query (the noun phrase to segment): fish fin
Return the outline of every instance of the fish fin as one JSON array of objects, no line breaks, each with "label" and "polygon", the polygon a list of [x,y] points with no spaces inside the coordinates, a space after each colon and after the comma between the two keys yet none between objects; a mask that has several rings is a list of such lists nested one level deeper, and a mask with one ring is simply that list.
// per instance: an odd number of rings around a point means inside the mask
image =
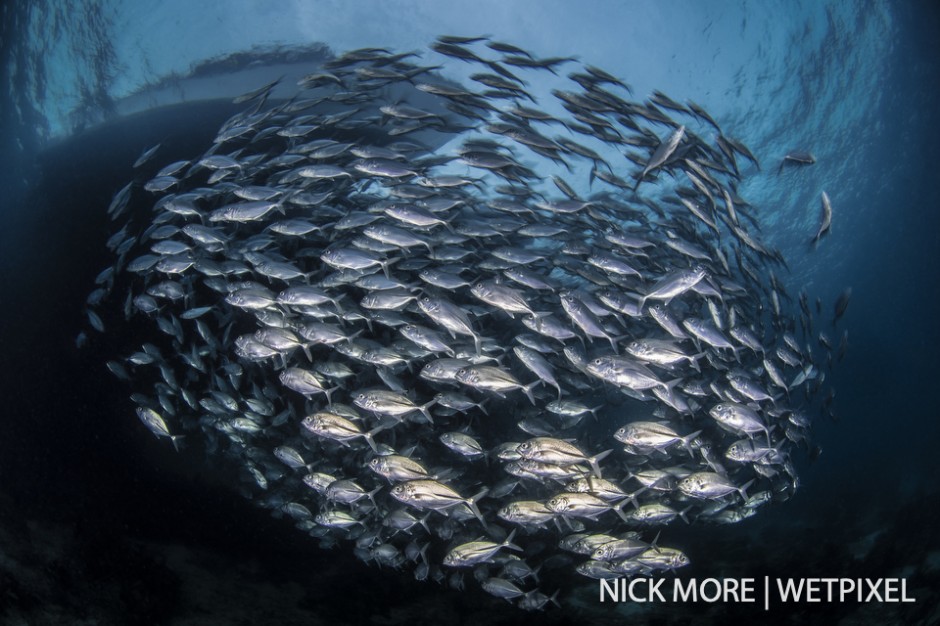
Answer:
[{"label": "fish fin", "polygon": [[379,492],[382,488],[381,484],[380,486],[371,491],[366,494],[369,499],[372,503],[373,507],[378,508],[376,504],[374,499],[374,495]]},{"label": "fish fin", "polygon": [[701,434],[702,430],[698,430],[686,436],[681,438],[682,445],[690,455],[690,456],[694,457],[695,455],[693,450],[690,445],[691,441],[693,441],[697,436]]},{"label": "fish fin", "polygon": [[[429,535],[431,532],[427,524],[427,520],[431,515],[432,511],[428,511],[422,518],[417,521],[425,530]],[[425,549],[428,547],[426,545]]]},{"label": "fish fin", "polygon": [[611,509],[627,524],[631,523],[629,516],[623,512],[623,509],[626,504],[632,500],[632,496],[631,496],[621,500],[621,501],[614,505],[611,505]]},{"label": "fish fin", "polygon": [[374,439],[374,435],[388,428],[388,425],[379,424],[379,425],[367,432],[362,435],[366,440],[374,452],[378,454],[378,448],[376,443]]},{"label": "fish fin", "polygon": [[737,489],[745,502],[748,498],[747,496],[746,489],[752,485],[756,480],[756,478],[754,478],[749,481]]},{"label": "fish fin", "polygon": [[379,263],[383,269],[386,278],[390,278],[388,267],[397,262],[403,259],[400,257],[393,257],[389,258],[382,262]]},{"label": "fish fin", "polygon": [[605,333],[603,333],[604,335],[609,341],[612,347],[614,354],[619,354],[617,347],[617,342],[616,344],[617,339],[608,335]]},{"label": "fish fin", "polygon": [[329,405],[332,406],[332,401],[331,396],[332,392],[336,391],[340,389],[341,389],[342,385],[337,385],[337,386],[324,390],[325,395],[327,396],[328,402]]},{"label": "fish fin", "polygon": [[170,438],[175,450],[178,452],[180,451],[179,440],[185,438],[185,435],[171,435]]},{"label": "fish fin", "polygon": [[418,407],[418,408],[432,426],[434,423],[433,419],[428,409],[435,404],[436,404],[437,400],[433,399],[427,403]]},{"label": "fish fin", "polygon": [[520,390],[524,392],[534,407],[537,404],[534,397],[531,392],[534,387],[539,384],[542,384],[542,380],[539,379],[531,383],[520,388]]},{"label": "fish fin", "polygon": [[634,505],[634,508],[638,509],[639,505],[637,501],[637,497],[649,489],[647,488],[649,487],[643,486],[628,496],[629,501]]},{"label": "fish fin", "polygon": [[687,524],[690,524],[689,520],[686,515],[690,510],[694,508],[694,505],[690,505],[683,510],[678,512],[678,516]]},{"label": "fish fin", "polygon": [[661,534],[661,530],[657,532],[657,533],[650,545],[653,549],[659,550],[658,543]]},{"label": "fish fin", "polygon": [[512,550],[523,551],[523,548],[517,545],[512,543],[512,539],[513,539],[518,529],[514,528],[511,532],[507,538],[502,544],[502,546]]},{"label": "fish fin", "polygon": [[666,382],[664,385],[668,391],[672,391],[677,385],[685,380],[684,378],[680,377],[681,378],[676,378]]},{"label": "fish fin", "polygon": [[343,309],[339,303],[339,300],[343,298],[346,294],[341,294],[340,296],[334,299],[329,300],[336,308],[338,312],[342,315],[344,314],[344,310]]},{"label": "fish fin", "polygon": [[472,497],[466,500],[466,503],[476,518],[478,519],[485,529],[487,529],[487,525],[476,503],[485,496],[489,492],[489,488],[486,487]]},{"label": "fish fin", "polygon": [[591,466],[592,470],[594,474],[597,478],[602,478],[601,471],[598,462],[603,459],[607,457],[614,449],[609,449],[607,450],[587,459]]}]

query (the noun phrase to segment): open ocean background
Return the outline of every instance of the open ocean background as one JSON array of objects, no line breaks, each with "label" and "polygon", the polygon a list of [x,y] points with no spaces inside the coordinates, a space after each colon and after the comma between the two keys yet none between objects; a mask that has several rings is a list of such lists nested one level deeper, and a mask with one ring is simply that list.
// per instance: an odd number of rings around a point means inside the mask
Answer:
[{"label": "open ocean background", "polygon": [[[940,6],[935,2],[534,2],[370,2],[310,1],[104,2],[6,1],[0,14],[0,624],[373,624],[506,623],[533,619],[550,623],[714,623],[940,623],[940,324],[937,320],[940,288]],[[344,548],[325,553],[290,524],[256,508],[195,448],[179,453],[144,430],[123,385],[103,365],[112,356],[106,335],[79,351],[74,338],[87,325],[83,302],[107,259],[108,202],[130,177],[136,156],[157,142],[181,159],[201,152],[235,108],[230,98],[277,78],[284,69],[315,65],[326,53],[370,46],[400,50],[425,49],[440,34],[486,34],[545,56],[574,56],[628,81],[639,98],[657,88],[678,101],[695,100],[760,159],[761,171],[748,166],[740,193],[757,207],[765,241],[782,249],[792,270],[780,278],[794,297],[805,286],[811,301],[822,299],[826,320],[840,291],[851,285],[853,296],[839,329],[849,328],[849,351],[832,375],[835,420],[817,419],[813,434],[824,453],[813,463],[801,460],[801,486],[795,497],[735,526],[677,528],[670,544],[685,549],[694,564],[682,576],[906,577],[914,605],[820,605],[779,607],[767,616],[752,606],[598,606],[596,581],[579,579],[557,609],[532,617],[475,589],[462,593],[360,563]],[[833,231],[813,252],[806,243],[818,228],[822,190],[833,200]],[[793,149],[812,151],[817,164],[776,172],[782,155]],[[450,79],[466,79],[468,67],[425,51]]]}]

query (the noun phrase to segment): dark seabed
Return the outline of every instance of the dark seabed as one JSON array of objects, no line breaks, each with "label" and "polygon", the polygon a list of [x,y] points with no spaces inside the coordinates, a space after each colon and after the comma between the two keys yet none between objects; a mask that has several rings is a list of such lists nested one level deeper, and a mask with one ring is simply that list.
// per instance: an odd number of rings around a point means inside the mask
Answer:
[{"label": "dark seabed", "polygon": [[[914,604],[834,603],[777,605],[767,614],[754,604],[598,604],[598,584],[567,570],[549,570],[539,586],[546,593],[562,587],[562,608],[527,614],[469,584],[461,593],[432,582],[416,582],[411,573],[360,563],[344,544],[327,551],[295,529],[290,518],[276,519],[244,497],[232,477],[195,443],[178,452],[146,431],[136,417],[126,384],[111,377],[104,366],[141,328],[112,328],[79,351],[74,338],[88,326],[84,303],[99,271],[113,261],[104,244],[113,227],[105,212],[113,194],[134,175],[131,165],[144,147],[160,142],[162,163],[203,153],[222,122],[239,109],[228,99],[165,106],[102,123],[46,144],[30,131],[28,110],[14,115],[10,93],[3,94],[0,187],[0,325],[2,424],[0,431],[0,623],[7,624],[498,624],[749,623],[782,624],[940,624],[940,415],[935,397],[940,383],[940,295],[940,223],[936,187],[940,150],[940,12],[932,2],[897,5],[889,74],[881,85],[876,146],[861,135],[842,141],[866,147],[865,171],[846,170],[826,187],[837,198],[832,233],[819,247],[838,246],[832,277],[815,267],[812,284],[828,311],[840,289],[850,284],[854,293],[842,325],[850,330],[848,354],[833,374],[836,420],[817,419],[813,436],[824,452],[815,462],[799,459],[801,487],[790,501],[771,505],[753,518],[729,526],[669,526],[669,544],[683,548],[693,561],[678,577],[904,578]],[[13,47],[3,42],[3,86],[22,89],[8,67]],[[785,252],[791,260],[807,254],[808,231]],[[863,205],[867,219],[846,233],[845,216]],[[4,35],[11,33],[11,16],[4,12]]]}]

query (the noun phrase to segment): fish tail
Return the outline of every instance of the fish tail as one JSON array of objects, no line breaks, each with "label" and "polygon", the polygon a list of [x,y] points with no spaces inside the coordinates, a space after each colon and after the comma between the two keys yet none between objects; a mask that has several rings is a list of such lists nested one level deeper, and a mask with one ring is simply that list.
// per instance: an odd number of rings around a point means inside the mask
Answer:
[{"label": "fish tail", "polygon": [[661,530],[657,532],[657,533],[653,540],[650,544],[651,548],[658,550],[659,549],[658,545],[658,541],[660,537],[661,533]]},{"label": "fish tail", "polygon": [[346,294],[342,294],[339,298],[331,299],[332,304],[336,307],[337,311],[342,315],[344,314],[344,311],[342,307],[339,303],[339,299],[340,299]]},{"label": "fish tail", "polygon": [[[426,532],[430,533],[431,532],[427,523],[427,521],[431,515],[431,511],[428,511],[422,518],[417,521],[424,528]],[[425,546],[425,550],[428,548]],[[429,542],[428,546],[431,543]]]},{"label": "fish tail", "polygon": [[633,496],[625,498],[616,504],[611,506],[611,508],[624,522],[629,524],[631,522],[630,518],[623,510],[625,505],[633,500]]},{"label": "fish tail", "polygon": [[637,501],[637,497],[646,491],[649,487],[643,486],[628,496],[628,500],[633,504],[634,508],[638,509],[639,505]]},{"label": "fish tail", "polygon": [[702,430],[698,430],[686,436],[681,439],[682,446],[686,449],[690,456],[695,457],[694,451],[691,447],[690,444],[696,437],[702,433]]},{"label": "fish tail", "polygon": [[516,533],[518,529],[514,528],[507,538],[502,544],[502,547],[513,550],[523,552],[523,548],[511,542]]},{"label": "fish tail", "polygon": [[601,471],[599,465],[598,466],[599,461],[607,457],[613,450],[612,448],[607,450],[587,459],[591,467],[594,474],[597,478],[602,478]]},{"label": "fish tail", "polygon": [[378,508],[374,499],[375,494],[379,492],[382,488],[381,484],[380,486],[371,491],[366,494],[373,506],[373,507]]},{"label": "fish tail", "polygon": [[374,436],[388,427],[385,425],[381,424],[367,432],[362,435],[367,441],[374,452],[378,453],[378,448],[377,444],[374,439]]},{"label": "fish tail", "polygon": [[619,354],[616,341],[617,341],[616,338],[610,336],[605,333],[604,335],[609,341],[612,347],[614,354]]},{"label": "fish tail", "polygon": [[521,387],[521,391],[525,394],[534,407],[537,404],[533,395],[532,394],[532,389],[538,384],[542,383],[541,378],[528,385]]},{"label": "fish tail", "polygon": [[484,497],[489,492],[489,488],[486,487],[472,497],[466,500],[466,503],[476,518],[477,518],[486,530],[487,527],[486,522],[477,506],[477,502]]},{"label": "fish tail", "polygon": [[432,399],[432,400],[425,404],[418,407],[418,408],[432,426],[434,423],[432,416],[428,409],[436,403],[436,399]]},{"label": "fish tail", "polygon": [[402,260],[403,257],[393,257],[386,260],[380,264],[383,268],[386,278],[390,278],[388,271],[388,268],[392,265]]},{"label": "fish tail", "polygon": [[747,488],[751,486],[756,480],[756,478],[754,478],[749,481],[737,489],[741,496],[743,500],[747,501],[747,494],[746,492]]}]

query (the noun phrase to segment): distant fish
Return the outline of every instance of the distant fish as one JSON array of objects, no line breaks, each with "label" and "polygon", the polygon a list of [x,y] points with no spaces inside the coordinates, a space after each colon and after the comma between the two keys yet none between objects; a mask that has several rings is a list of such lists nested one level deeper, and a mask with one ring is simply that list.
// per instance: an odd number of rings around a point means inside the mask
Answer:
[{"label": "distant fish", "polygon": [[245,103],[260,97],[266,98],[274,88],[274,87],[278,85],[283,78],[283,75],[275,80],[265,85],[254,90],[238,96],[233,99],[233,104],[238,104]]},{"label": "distant fish", "polygon": [[834,305],[834,315],[832,321],[834,325],[839,321],[846,311],[852,294],[852,288],[848,287],[840,294]]},{"label": "distant fish", "polygon": [[811,244],[815,247],[821,238],[829,233],[831,229],[832,213],[832,209],[829,197],[825,191],[823,191],[821,196],[822,204],[822,217],[820,226],[816,234],[811,241]]},{"label": "distant fish", "polygon": [[137,169],[151,159],[161,146],[158,142],[157,144],[146,150],[140,155],[133,165],[133,169]]},{"label": "distant fish", "polygon": [[778,169],[778,173],[782,172],[785,166],[790,165],[811,165],[816,163],[816,158],[812,153],[805,151],[793,151],[788,153],[784,156]]}]

